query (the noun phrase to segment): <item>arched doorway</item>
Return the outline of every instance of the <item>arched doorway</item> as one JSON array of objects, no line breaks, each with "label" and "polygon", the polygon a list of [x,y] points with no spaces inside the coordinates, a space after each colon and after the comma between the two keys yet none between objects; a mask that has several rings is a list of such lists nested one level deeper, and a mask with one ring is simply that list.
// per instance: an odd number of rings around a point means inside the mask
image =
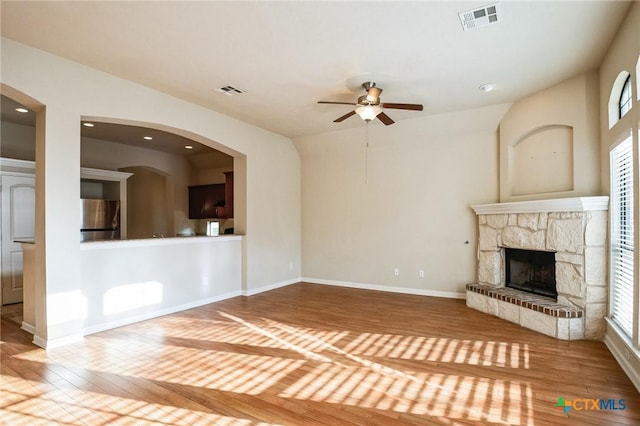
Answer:
[{"label": "arched doorway", "polygon": [[[44,236],[44,219],[42,213],[42,181],[37,166],[37,145],[44,146],[44,124],[45,116],[44,105],[26,94],[6,85],[0,83],[2,95],[2,149],[0,153],[2,157],[2,230],[0,234],[0,244],[2,248],[2,278],[3,290],[0,296],[0,309],[11,311],[16,322],[25,330],[33,334],[39,321],[44,316],[46,292],[44,276],[41,272],[44,268],[44,245],[35,243]],[[23,270],[24,256],[29,258],[30,265],[27,272]],[[22,247],[26,244],[28,251],[24,252]],[[25,279],[30,284],[25,286]]]}]

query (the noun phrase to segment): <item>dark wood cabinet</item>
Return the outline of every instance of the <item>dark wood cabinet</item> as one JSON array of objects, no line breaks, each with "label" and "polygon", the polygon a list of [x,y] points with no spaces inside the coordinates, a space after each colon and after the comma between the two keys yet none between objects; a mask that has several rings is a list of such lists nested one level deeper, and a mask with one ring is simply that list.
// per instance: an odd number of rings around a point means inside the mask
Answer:
[{"label": "dark wood cabinet", "polygon": [[189,186],[189,219],[232,218],[234,210],[233,203],[234,192],[233,181],[233,172],[225,172],[225,183],[204,185]]},{"label": "dark wood cabinet", "polygon": [[[212,184],[208,185],[189,186],[189,219],[207,219],[223,217],[227,217],[224,211],[225,197],[225,184]],[[222,209],[217,208],[222,206]]]},{"label": "dark wood cabinet", "polygon": [[225,206],[226,216],[230,218],[234,218],[234,171],[225,172],[225,198],[226,204]]}]

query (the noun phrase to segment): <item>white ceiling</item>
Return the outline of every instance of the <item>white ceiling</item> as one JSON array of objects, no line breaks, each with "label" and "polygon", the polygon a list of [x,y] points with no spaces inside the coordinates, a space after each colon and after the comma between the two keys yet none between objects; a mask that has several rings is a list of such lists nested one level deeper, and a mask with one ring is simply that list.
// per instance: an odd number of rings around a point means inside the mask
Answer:
[{"label": "white ceiling", "polygon": [[[339,124],[331,121],[351,110],[349,105],[317,105],[318,100],[356,101],[362,82],[373,80],[383,89],[382,102],[423,103],[424,112],[386,110],[399,127],[404,119],[507,102],[511,102],[598,66],[631,3],[615,1],[567,1],[539,2],[501,1],[500,22],[464,32],[457,13],[492,4],[488,1],[454,2],[340,2],[235,2],[201,1],[148,2],[74,1],[64,2],[2,1],[1,35],[156,89],[290,137],[363,125],[357,115]],[[247,92],[229,97],[214,90],[229,84]],[[487,93],[477,89],[485,83],[496,83],[497,89]]]}]

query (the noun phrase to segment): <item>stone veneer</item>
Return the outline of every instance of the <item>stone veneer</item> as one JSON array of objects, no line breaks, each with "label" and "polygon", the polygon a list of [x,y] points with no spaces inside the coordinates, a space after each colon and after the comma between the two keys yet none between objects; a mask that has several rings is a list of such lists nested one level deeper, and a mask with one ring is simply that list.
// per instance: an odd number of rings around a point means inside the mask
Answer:
[{"label": "stone veneer", "polygon": [[[479,231],[478,250],[478,284],[499,289],[505,287],[504,247],[555,252],[556,268],[557,305],[585,313],[570,320],[534,307],[507,301],[494,293],[467,289],[467,306],[498,316],[526,327],[560,339],[600,339],[604,338],[608,294],[607,277],[607,217],[608,197],[580,197],[573,198],[506,203],[472,206],[478,216]],[[528,295],[518,290],[509,292],[513,299],[513,294]]]}]

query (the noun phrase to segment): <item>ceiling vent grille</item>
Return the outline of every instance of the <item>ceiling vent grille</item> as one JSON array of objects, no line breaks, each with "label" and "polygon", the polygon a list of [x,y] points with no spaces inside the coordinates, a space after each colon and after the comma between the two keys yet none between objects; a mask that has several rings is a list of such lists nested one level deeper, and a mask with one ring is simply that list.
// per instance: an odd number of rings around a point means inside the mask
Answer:
[{"label": "ceiling vent grille", "polygon": [[487,6],[481,8],[459,13],[459,17],[464,30],[467,31],[495,23],[500,21],[499,14],[499,4],[495,4]]},{"label": "ceiling vent grille", "polygon": [[221,87],[215,90],[220,93],[224,94],[228,96],[231,96],[245,93],[245,91],[241,89],[234,87],[230,85],[226,85],[228,86]]}]

